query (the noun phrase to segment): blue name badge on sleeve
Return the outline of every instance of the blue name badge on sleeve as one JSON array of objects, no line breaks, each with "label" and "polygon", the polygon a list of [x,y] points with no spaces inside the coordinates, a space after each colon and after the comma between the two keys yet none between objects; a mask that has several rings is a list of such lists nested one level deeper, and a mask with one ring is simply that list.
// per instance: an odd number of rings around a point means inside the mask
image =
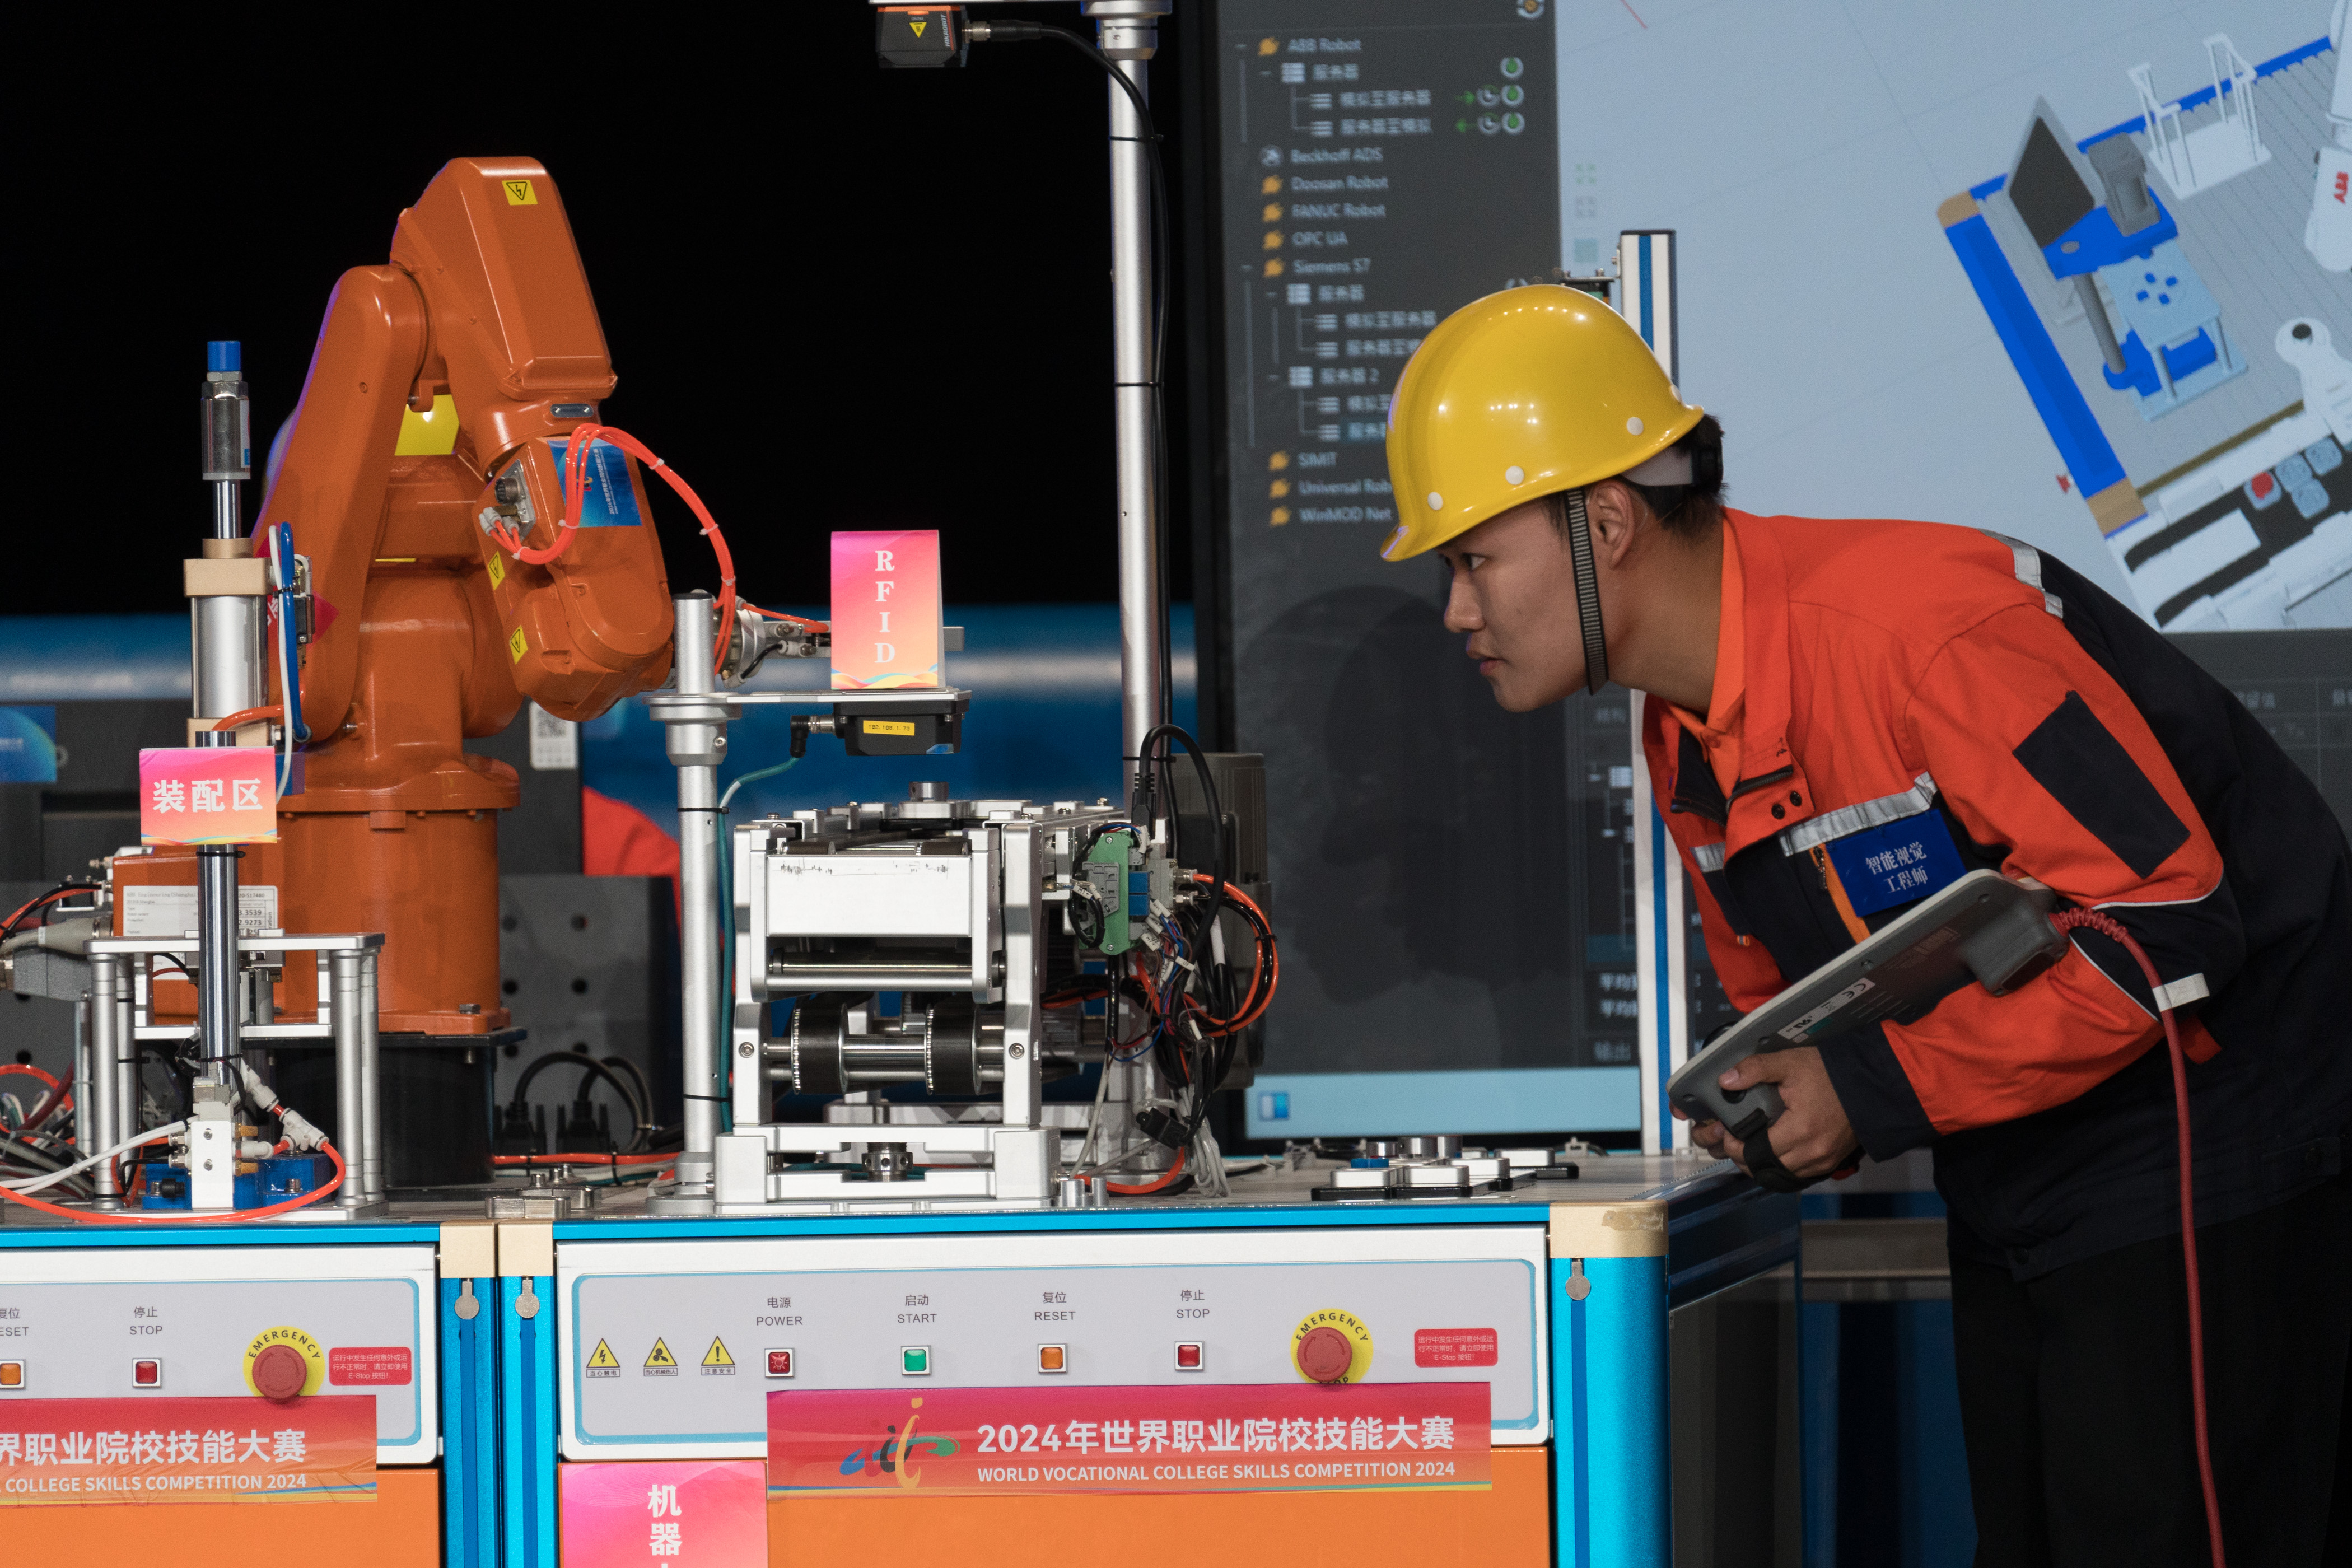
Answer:
[{"label": "blue name badge on sleeve", "polygon": [[[583,464],[586,474],[585,490],[578,500],[578,528],[640,525],[642,519],[624,454],[613,444],[598,440],[591,442]],[[566,468],[568,439],[553,438],[549,440],[559,481],[570,487]]]},{"label": "blue name badge on sleeve", "polygon": [[1855,914],[1864,916],[1929,896],[1960,878],[1964,869],[1948,826],[1940,812],[1931,809],[1881,826],[1862,830],[1830,841],[1825,847]]}]

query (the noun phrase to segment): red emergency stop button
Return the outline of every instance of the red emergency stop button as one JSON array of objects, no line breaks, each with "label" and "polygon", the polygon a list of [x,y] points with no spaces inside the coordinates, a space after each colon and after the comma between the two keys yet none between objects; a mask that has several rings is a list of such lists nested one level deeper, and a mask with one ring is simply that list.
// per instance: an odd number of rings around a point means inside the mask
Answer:
[{"label": "red emergency stop button", "polygon": [[141,1359],[133,1362],[133,1386],[141,1388],[154,1388],[163,1386],[163,1373],[161,1360]]},{"label": "red emergency stop button", "polygon": [[251,1377],[254,1387],[265,1397],[278,1403],[288,1402],[299,1395],[309,1376],[310,1364],[300,1352],[289,1344],[279,1343],[266,1346],[256,1358],[251,1368]]},{"label": "red emergency stop button", "polygon": [[1295,1357],[1300,1371],[1312,1381],[1328,1384],[1344,1382],[1353,1363],[1354,1347],[1348,1335],[1337,1328],[1325,1325],[1311,1329],[1298,1342]]},{"label": "red emergency stop button", "polygon": [[1175,1349],[1175,1365],[1177,1370],[1186,1372],[1199,1372],[1204,1367],[1203,1344],[1198,1342],[1182,1342],[1177,1343]]}]

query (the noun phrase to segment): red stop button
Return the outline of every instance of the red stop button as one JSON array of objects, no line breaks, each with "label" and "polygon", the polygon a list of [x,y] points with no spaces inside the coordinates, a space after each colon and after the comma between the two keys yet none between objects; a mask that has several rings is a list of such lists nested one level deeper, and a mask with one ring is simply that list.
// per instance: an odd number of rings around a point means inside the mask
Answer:
[{"label": "red stop button", "polygon": [[1328,1384],[1344,1382],[1353,1363],[1354,1346],[1349,1336],[1339,1329],[1325,1325],[1313,1328],[1299,1341],[1295,1352],[1297,1366],[1306,1376],[1316,1382]]},{"label": "red stop button", "polygon": [[301,1353],[291,1346],[280,1343],[265,1347],[257,1357],[251,1369],[252,1384],[265,1397],[279,1403],[289,1402],[300,1394],[310,1374],[310,1364]]}]

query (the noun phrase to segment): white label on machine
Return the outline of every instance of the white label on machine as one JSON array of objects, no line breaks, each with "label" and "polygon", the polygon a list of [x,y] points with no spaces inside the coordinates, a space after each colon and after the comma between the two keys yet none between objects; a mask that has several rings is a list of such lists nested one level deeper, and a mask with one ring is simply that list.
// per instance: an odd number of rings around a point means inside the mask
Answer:
[{"label": "white label on machine", "polygon": [[529,706],[530,766],[536,771],[577,771],[579,767],[579,725],[575,722],[559,719],[533,701]]},{"label": "white label on machine", "polygon": [[[181,937],[197,930],[197,889],[194,885],[164,886],[132,885],[121,889],[123,910],[123,935],[130,937]],[[278,889],[269,885],[241,885],[238,889],[238,922],[240,937],[250,937],[278,930]]]},{"label": "white label on machine", "polygon": [[771,858],[769,927],[771,935],[970,937],[972,930],[972,859],[968,856],[851,854]]},{"label": "white label on machine", "polygon": [[1800,1044],[1811,1037],[1816,1026],[1864,994],[1874,988],[1874,982],[1862,978],[1779,1031],[1780,1037]]}]

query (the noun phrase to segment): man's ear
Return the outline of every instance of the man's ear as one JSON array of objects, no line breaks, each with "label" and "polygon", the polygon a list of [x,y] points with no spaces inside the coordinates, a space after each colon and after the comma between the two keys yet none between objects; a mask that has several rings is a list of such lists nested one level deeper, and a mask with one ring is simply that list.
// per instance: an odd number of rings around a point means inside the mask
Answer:
[{"label": "man's ear", "polygon": [[1597,559],[1612,571],[1621,569],[1633,547],[1640,520],[1646,514],[1645,505],[1622,484],[1614,480],[1603,480],[1586,490],[1586,509]]}]

